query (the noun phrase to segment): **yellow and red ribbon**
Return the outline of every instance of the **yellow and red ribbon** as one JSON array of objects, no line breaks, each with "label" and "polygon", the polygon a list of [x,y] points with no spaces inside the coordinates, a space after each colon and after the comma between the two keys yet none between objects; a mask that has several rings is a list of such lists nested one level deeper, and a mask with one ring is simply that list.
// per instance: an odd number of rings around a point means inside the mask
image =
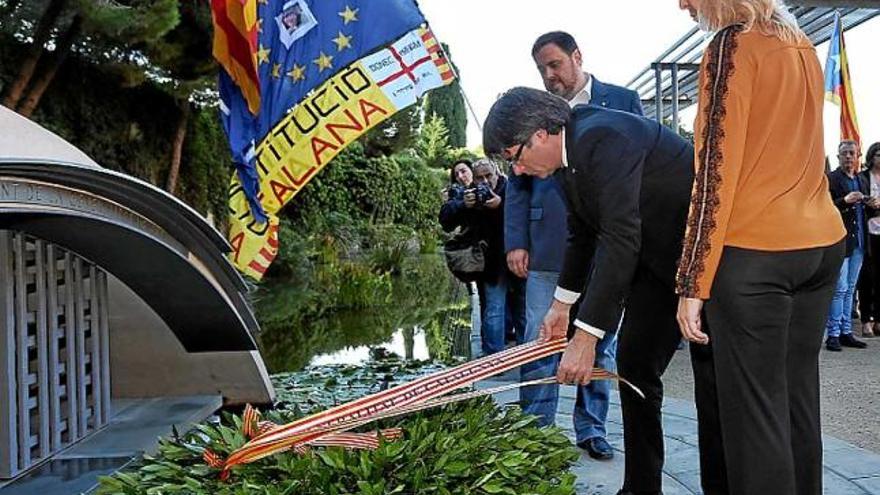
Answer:
[{"label": "yellow and red ribbon", "polygon": [[[556,382],[554,377],[441,397],[447,393],[528,363],[564,351],[568,342],[562,338],[549,341],[528,343],[405,383],[381,392],[364,397],[300,419],[283,426],[259,419],[259,414],[255,409],[247,407],[243,416],[242,430],[250,440],[223,460],[213,452],[206,450],[203,457],[206,463],[221,470],[221,478],[226,478],[233,466],[252,462],[289,449],[303,453],[308,446],[342,446],[348,448],[378,448],[379,436],[392,440],[400,437],[401,432],[396,429],[367,433],[343,433],[349,430],[382,419],[393,417],[524,386]],[[635,386],[606,370],[594,369],[592,378],[596,380],[609,379],[620,380],[642,395]]]}]

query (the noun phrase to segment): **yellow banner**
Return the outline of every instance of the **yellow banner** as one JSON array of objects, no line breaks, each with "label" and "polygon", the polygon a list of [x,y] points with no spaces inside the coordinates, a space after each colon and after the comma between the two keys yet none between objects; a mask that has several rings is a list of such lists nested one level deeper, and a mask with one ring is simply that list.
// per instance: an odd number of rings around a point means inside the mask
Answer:
[{"label": "yellow banner", "polygon": [[278,212],[343,149],[364,133],[415,101],[422,94],[428,90],[451,82],[453,78],[443,54],[435,48],[436,42],[428,29],[419,29],[409,33],[388,47],[371,55],[344,69],[321,85],[280,120],[256,148],[256,167],[260,180],[259,199],[269,218],[268,223],[257,223],[252,216],[237,174],[233,174],[229,190],[231,259],[241,272],[260,280],[278,251]]}]

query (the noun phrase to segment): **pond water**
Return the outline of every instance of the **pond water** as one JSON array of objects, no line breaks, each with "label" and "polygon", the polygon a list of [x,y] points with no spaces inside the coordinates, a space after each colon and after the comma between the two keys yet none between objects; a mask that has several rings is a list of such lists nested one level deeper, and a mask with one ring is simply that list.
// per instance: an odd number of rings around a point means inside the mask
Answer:
[{"label": "pond water", "polygon": [[325,306],[330,297],[316,297],[314,288],[280,282],[261,288],[256,297],[255,309],[262,328],[258,341],[270,372],[296,371],[311,365],[344,364],[363,364],[376,352],[390,352],[406,359],[428,360],[445,360],[457,356],[469,357],[470,309],[467,289],[449,274],[441,257],[437,255],[424,255],[410,261],[401,275],[392,277],[388,296],[385,302],[361,308],[335,308]]}]

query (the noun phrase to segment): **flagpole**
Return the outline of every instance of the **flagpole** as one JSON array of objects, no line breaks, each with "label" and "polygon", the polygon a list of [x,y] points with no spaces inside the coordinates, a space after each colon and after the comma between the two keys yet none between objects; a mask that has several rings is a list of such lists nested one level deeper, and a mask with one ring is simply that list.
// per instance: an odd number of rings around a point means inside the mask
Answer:
[{"label": "flagpole", "polygon": [[[479,131],[482,133],[482,128],[481,123],[467,95],[464,90],[461,80],[455,66],[450,57],[439,40],[444,39],[441,37],[437,37],[438,41],[438,45],[444,56],[449,62],[449,66],[454,76],[459,82],[459,91],[465,102],[467,108],[474,120]],[[426,24],[433,33],[434,30],[426,20]]]}]

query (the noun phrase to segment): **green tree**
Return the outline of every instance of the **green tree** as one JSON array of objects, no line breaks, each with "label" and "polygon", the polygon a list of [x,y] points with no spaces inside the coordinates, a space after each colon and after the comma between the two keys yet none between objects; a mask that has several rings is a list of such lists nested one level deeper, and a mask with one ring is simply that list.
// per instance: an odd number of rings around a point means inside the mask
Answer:
[{"label": "green tree", "polygon": [[443,118],[435,113],[428,116],[420,132],[415,148],[416,155],[421,159],[431,168],[441,168],[445,167],[450,152],[448,139],[449,133]]},{"label": "green tree", "polygon": [[[454,148],[461,148],[466,146],[467,113],[459,79],[456,79],[452,84],[433,90],[426,96],[425,113],[426,118],[436,114],[442,119],[448,131],[448,145]],[[454,68],[448,46],[446,44],[442,44],[444,50],[450,63]],[[456,67],[456,74],[460,74]]]},{"label": "green tree", "polygon": [[155,42],[143,43],[142,49],[151,62],[152,70],[147,72],[147,77],[153,80],[174,99],[178,112],[174,125],[169,170],[165,185],[166,190],[173,194],[178,186],[184,143],[186,139],[193,105],[198,102],[212,99],[218,68],[212,56],[213,25],[209,0],[191,0],[180,5],[180,22]]},{"label": "green tree", "polygon": [[360,140],[364,147],[365,152],[369,157],[389,156],[408,148],[412,148],[418,138],[422,115],[422,99],[414,104],[398,112],[385,121],[366,133]]},{"label": "green tree", "polygon": [[[30,2],[20,8],[15,3],[17,22],[4,23],[4,29],[10,29],[17,38],[30,40],[19,64],[17,73],[4,91],[2,104],[27,116],[32,114],[69,53],[75,51],[101,62],[121,62],[133,67],[144,65],[144,55],[134,46],[155,41],[179,23],[178,0],[132,0],[111,2],[102,0],[48,0],[43,2]],[[46,47],[54,47],[51,53]]]}]

